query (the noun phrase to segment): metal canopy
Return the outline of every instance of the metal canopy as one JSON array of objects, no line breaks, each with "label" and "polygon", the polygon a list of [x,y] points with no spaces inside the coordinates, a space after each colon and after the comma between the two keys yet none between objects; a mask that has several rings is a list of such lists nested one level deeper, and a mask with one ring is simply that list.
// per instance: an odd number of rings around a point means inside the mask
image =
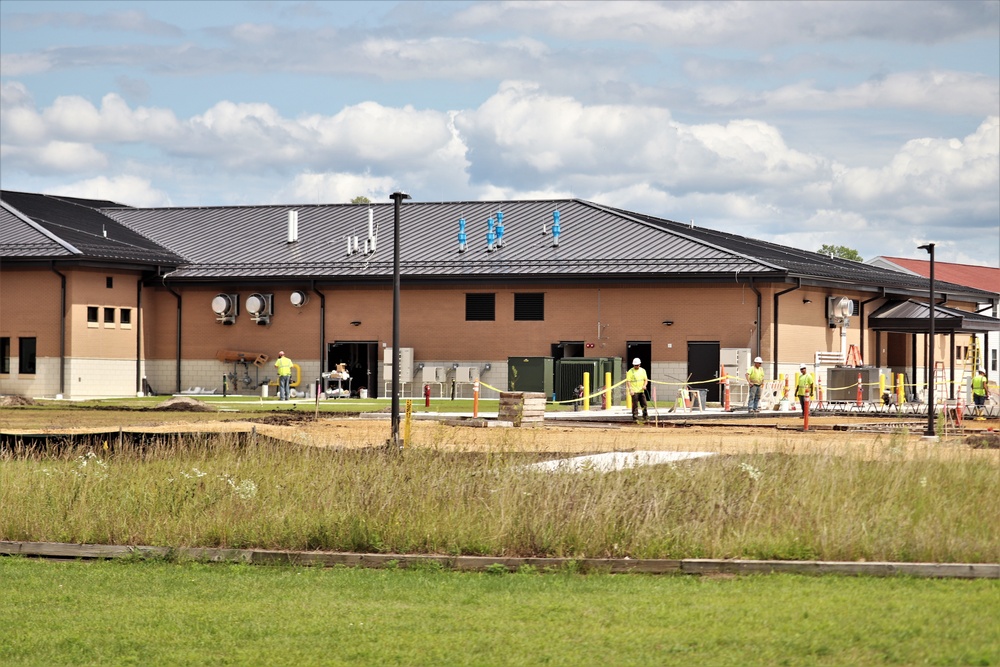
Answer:
[{"label": "metal canopy", "polygon": [[[929,316],[930,310],[927,303],[911,300],[887,302],[868,317],[868,327],[874,331],[909,333],[929,333]],[[936,334],[951,334],[960,333],[971,334],[996,331],[1000,331],[1000,319],[950,308],[942,305],[936,305],[934,323]]]}]

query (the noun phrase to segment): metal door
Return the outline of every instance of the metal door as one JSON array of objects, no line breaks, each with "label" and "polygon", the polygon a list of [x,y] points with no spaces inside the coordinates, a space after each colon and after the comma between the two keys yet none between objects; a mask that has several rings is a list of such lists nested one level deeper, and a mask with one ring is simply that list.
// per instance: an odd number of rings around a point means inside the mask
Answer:
[{"label": "metal door", "polygon": [[709,380],[718,380],[720,371],[720,350],[721,346],[719,342],[688,342],[688,366],[690,389],[707,390],[706,401],[720,402],[720,388],[718,382],[705,382]]}]

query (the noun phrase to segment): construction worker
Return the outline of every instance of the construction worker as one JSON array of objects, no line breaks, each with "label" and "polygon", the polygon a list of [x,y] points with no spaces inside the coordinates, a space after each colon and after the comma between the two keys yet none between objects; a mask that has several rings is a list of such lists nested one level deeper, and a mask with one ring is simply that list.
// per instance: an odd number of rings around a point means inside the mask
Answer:
[{"label": "construction worker", "polygon": [[978,420],[985,420],[985,404],[989,394],[988,383],[988,379],[984,368],[979,368],[977,373],[972,380],[972,393],[977,416],[973,419]]},{"label": "construction worker", "polygon": [[813,375],[809,373],[807,364],[804,363],[800,365],[800,372],[796,379],[796,396],[798,397],[802,411],[800,416],[804,416],[805,412],[805,406],[807,398],[811,396],[814,390],[815,381]]},{"label": "construction worker", "polygon": [[764,378],[764,372],[762,368],[762,358],[758,356],[753,359],[753,365],[746,374],[746,378],[749,386],[748,407],[748,412],[751,414],[759,413],[759,405],[760,395]]},{"label": "construction worker", "polygon": [[648,378],[645,370],[641,368],[641,360],[638,358],[633,358],[633,366],[626,374],[626,382],[627,388],[631,396],[632,406],[632,417],[634,422],[639,422],[638,415],[639,404],[641,403],[642,407],[642,415],[643,421],[648,420],[648,413],[647,402],[645,392],[648,382]]},{"label": "construction worker", "polygon": [[294,363],[286,356],[284,351],[279,351],[277,360],[274,365],[277,370],[279,389],[279,400],[289,400],[291,371]]}]

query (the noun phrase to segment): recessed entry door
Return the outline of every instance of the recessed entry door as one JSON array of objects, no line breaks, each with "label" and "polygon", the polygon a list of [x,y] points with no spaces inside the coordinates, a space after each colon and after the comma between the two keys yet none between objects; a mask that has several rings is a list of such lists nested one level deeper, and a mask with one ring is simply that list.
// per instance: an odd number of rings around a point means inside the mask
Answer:
[{"label": "recessed entry door", "polygon": [[716,402],[720,401],[720,390],[718,382],[705,382],[709,380],[718,380],[720,369],[720,342],[688,342],[688,371],[690,376],[688,380],[691,389],[707,390],[706,400]]}]

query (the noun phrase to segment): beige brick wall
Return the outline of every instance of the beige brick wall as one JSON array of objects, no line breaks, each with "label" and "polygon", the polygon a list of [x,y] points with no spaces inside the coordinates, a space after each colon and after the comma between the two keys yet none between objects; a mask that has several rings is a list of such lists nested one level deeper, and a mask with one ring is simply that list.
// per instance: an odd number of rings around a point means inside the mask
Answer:
[{"label": "beige brick wall", "polygon": [[[53,397],[59,392],[59,357],[36,357],[36,373],[32,375],[19,375],[18,370],[18,358],[14,356],[11,360],[11,374],[0,374],[0,395],[18,395],[34,398]],[[16,346],[13,351],[16,355]]]}]

